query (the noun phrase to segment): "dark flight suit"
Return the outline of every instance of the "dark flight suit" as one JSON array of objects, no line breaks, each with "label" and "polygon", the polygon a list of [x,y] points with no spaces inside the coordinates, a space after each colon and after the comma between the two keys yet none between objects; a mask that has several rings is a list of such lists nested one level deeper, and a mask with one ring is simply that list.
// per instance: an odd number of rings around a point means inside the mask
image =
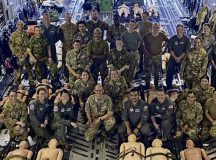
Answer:
[{"label": "dark flight suit", "polygon": [[127,129],[125,124],[124,122],[128,121],[131,129],[133,132],[134,128],[135,130],[137,126],[141,121],[141,126],[140,131],[142,135],[149,135],[150,131],[150,124],[147,122],[149,118],[149,114],[148,107],[143,100],[139,100],[135,106],[133,104],[131,100],[129,100],[124,103],[124,107],[122,115],[122,120],[124,121],[120,126],[118,129],[118,133],[122,136],[123,136],[123,134],[127,133]]},{"label": "dark flight suit", "polygon": [[48,120],[49,123],[50,113],[51,109],[50,108],[49,100],[47,99],[46,98],[43,105],[38,99],[34,99],[36,100],[32,100],[29,104],[29,108],[30,124],[31,126],[34,130],[37,136],[42,137],[48,139],[50,137],[49,134],[48,129],[47,131],[47,126],[44,128],[40,127],[41,123],[44,123],[45,120]]},{"label": "dark flight suit", "polygon": [[154,98],[150,104],[150,116],[153,117],[154,115],[157,124],[159,124],[163,133],[164,136],[169,137],[173,126],[173,122],[174,108],[174,102],[172,102],[169,98],[165,98],[164,102],[162,103],[159,102],[157,98]]},{"label": "dark flight suit", "polygon": [[68,127],[69,131],[71,126],[72,128],[71,122],[73,121],[74,115],[74,104],[70,101],[67,102],[65,106],[60,100],[54,107],[54,117],[52,125],[52,127],[55,131],[55,136],[58,141],[60,144],[64,144],[65,142],[65,138],[66,130]]}]

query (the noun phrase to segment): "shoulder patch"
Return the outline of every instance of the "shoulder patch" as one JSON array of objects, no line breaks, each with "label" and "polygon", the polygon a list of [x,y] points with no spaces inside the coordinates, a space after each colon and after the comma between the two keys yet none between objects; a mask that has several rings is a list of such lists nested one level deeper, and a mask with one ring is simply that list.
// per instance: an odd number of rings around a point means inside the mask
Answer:
[{"label": "shoulder patch", "polygon": [[30,106],[30,110],[34,110],[34,105],[32,103]]},{"label": "shoulder patch", "polygon": [[54,107],[53,111],[56,112],[58,111],[58,106],[54,106]]},{"label": "shoulder patch", "polygon": [[169,108],[172,109],[173,107],[173,105],[169,105]]}]

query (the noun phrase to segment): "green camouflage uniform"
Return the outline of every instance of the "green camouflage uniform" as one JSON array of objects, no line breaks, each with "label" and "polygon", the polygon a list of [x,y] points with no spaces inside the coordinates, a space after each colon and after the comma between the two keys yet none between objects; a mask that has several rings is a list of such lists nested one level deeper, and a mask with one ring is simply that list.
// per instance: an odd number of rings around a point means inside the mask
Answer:
[{"label": "green camouflage uniform", "polygon": [[[209,136],[210,135],[215,138],[216,138],[216,132],[212,132],[211,134],[211,127],[213,127],[212,123],[206,118],[208,117],[205,117],[202,123],[202,129],[201,133],[202,137],[202,140],[206,140]],[[213,120],[215,121],[216,119],[216,105],[213,99],[214,98],[211,98],[207,100],[204,107],[204,111],[208,110],[208,113]],[[216,127],[215,125],[214,127]]]},{"label": "green camouflage uniform", "polygon": [[[89,97],[86,103],[85,110],[86,113],[90,113],[92,120],[96,119],[108,113],[113,112],[112,109],[112,102],[109,96],[105,95],[103,95],[102,99],[99,101],[96,100],[95,94],[90,96]],[[88,141],[92,141],[100,125],[100,121],[96,126],[92,128],[88,127],[85,132],[85,140]],[[113,127],[115,124],[115,118],[112,116],[110,116],[110,117],[102,122],[104,124],[106,131],[110,131]]]},{"label": "green camouflage uniform", "polygon": [[[87,65],[89,65],[89,58],[86,53],[82,50],[79,51],[79,53],[75,53],[75,52],[76,51],[72,50],[68,52],[66,56],[66,66],[69,67],[73,68],[73,69],[76,73],[78,70],[82,70],[86,69]],[[69,76],[69,82],[70,84],[74,84],[74,83],[76,79],[77,78],[70,73]]]},{"label": "green camouflage uniform", "polygon": [[118,26],[117,27],[114,23],[113,25],[109,26],[107,32],[107,39],[106,39],[113,47],[110,48],[113,48],[115,46],[115,40],[117,37],[121,37],[121,34],[125,31],[127,30],[126,26],[121,24]]},{"label": "green camouflage uniform", "polygon": [[44,100],[44,104],[43,104],[37,99],[32,100],[29,104],[29,110],[30,124],[34,131],[37,136],[42,137],[48,139],[49,137],[49,133],[47,129],[47,127],[43,128],[40,126],[46,119],[47,121],[49,120],[51,108],[50,107],[49,101],[47,98]]},{"label": "green camouflage uniform", "polygon": [[14,105],[11,104],[9,100],[3,107],[4,123],[7,129],[9,129],[10,138],[14,138],[18,136],[18,139],[21,140],[26,140],[28,135],[28,132],[26,127],[22,128],[24,129],[24,131],[21,135],[14,130],[15,125],[16,127],[16,122],[22,122],[26,124],[27,122],[27,116],[28,112],[27,107],[25,103],[19,101]]},{"label": "green camouflage uniform", "polygon": [[62,50],[63,50],[62,57],[63,63],[65,63],[65,60],[67,52],[69,52],[73,47],[73,39],[74,35],[77,31],[77,27],[76,25],[72,23],[69,25],[68,25],[65,23],[60,26],[61,33],[62,31],[61,39],[63,43]]},{"label": "green camouflage uniform", "polygon": [[79,98],[79,102],[86,102],[87,98],[92,94],[90,93],[93,93],[95,85],[95,83],[93,79],[91,78],[86,82],[85,82],[81,79],[77,79],[74,84],[73,88],[74,94],[78,96]]},{"label": "green camouflage uniform", "polygon": [[[124,49],[121,50],[123,51],[117,51],[117,49],[115,48],[111,50],[108,57],[108,66],[112,68],[113,67],[119,70],[122,69],[126,64],[129,68],[130,64],[130,56],[128,52]],[[128,83],[129,79],[128,78],[129,74],[129,70],[128,69],[124,70],[121,74],[125,78]]]},{"label": "green camouflage uniform", "polygon": [[111,97],[114,107],[113,106],[113,111],[118,114],[122,114],[123,98],[126,94],[127,86],[127,84],[124,77],[120,76],[118,80],[116,81],[111,80],[111,78],[109,75],[104,81],[104,90],[107,95]]},{"label": "green camouflage uniform", "polygon": [[66,128],[71,127],[72,127],[71,122],[73,121],[74,111],[74,106],[72,102],[70,101],[67,102],[65,106],[60,100],[54,107],[54,116],[52,124],[52,127],[55,131],[55,138],[58,140],[59,144],[64,144],[66,142],[65,140]]},{"label": "green camouflage uniform", "polygon": [[186,56],[182,62],[181,67],[181,74],[185,81],[187,87],[191,89],[192,88],[199,84],[201,79],[206,73],[208,61],[208,56],[205,50],[202,47],[199,51],[195,51],[192,47],[192,49],[190,49],[186,55]]},{"label": "green camouflage uniform", "polygon": [[202,106],[203,108],[205,103],[209,98],[210,98],[212,97],[214,89],[214,87],[210,86],[209,85],[207,89],[202,89],[201,85],[197,85],[193,90],[194,90],[196,97],[196,101],[200,103]]},{"label": "green camouflage uniform", "polygon": [[191,106],[188,104],[186,100],[182,100],[184,101],[180,102],[178,110],[176,114],[177,128],[176,134],[177,138],[179,138],[181,137],[183,132],[182,133],[181,126],[188,125],[188,129],[186,130],[185,134],[189,136],[190,139],[196,140],[198,137],[198,127],[203,118],[203,110],[201,104],[195,101],[195,103]]},{"label": "green camouflage uniform", "polygon": [[[46,39],[42,34],[40,38],[35,37],[37,36],[32,36],[30,40],[29,39],[28,47],[27,47],[31,52],[36,59],[37,59],[37,64],[36,62],[35,69],[36,79],[40,81],[42,78],[46,78],[45,76],[46,74],[45,69],[46,71],[45,67],[47,67],[48,57],[47,47],[49,46],[47,39]],[[32,80],[32,77],[30,77],[30,80]]]},{"label": "green camouflage uniform", "polygon": [[85,82],[81,79],[77,79],[75,82],[74,86],[73,87],[73,93],[78,97],[80,106],[80,111],[81,117],[84,123],[86,119],[85,106],[85,104],[87,100],[88,97],[93,93],[95,85],[95,80],[94,82],[93,78],[89,77],[89,80],[86,82]]},{"label": "green camouflage uniform", "polygon": [[177,105],[178,107],[178,105],[181,101],[186,100],[188,92],[191,90],[187,88],[186,88],[184,89],[183,89],[181,93],[180,93],[175,101]]},{"label": "green camouflage uniform", "polygon": [[[20,83],[20,78],[22,69],[24,65],[25,65],[28,72],[30,72],[29,62],[28,64],[26,58],[24,58],[23,55],[26,51],[28,42],[28,38],[29,40],[27,33],[23,31],[23,32],[16,31],[11,34],[9,42],[9,46],[12,52],[18,59],[17,58],[19,66],[17,69],[16,68],[13,74],[15,82],[18,84]],[[26,64],[25,62],[26,60]]]}]

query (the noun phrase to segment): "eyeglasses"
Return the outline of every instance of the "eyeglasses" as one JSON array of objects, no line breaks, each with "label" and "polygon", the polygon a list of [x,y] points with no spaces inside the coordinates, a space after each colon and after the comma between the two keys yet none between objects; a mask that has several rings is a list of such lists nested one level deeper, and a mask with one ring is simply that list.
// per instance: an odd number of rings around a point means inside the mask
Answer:
[{"label": "eyeglasses", "polygon": [[100,91],[104,91],[102,90],[94,90],[100,92]]}]

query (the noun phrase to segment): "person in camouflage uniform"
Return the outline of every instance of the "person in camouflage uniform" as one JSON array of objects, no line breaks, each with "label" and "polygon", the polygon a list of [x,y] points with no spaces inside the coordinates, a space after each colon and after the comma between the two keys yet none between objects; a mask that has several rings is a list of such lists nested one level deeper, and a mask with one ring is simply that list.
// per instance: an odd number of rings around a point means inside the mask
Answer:
[{"label": "person in camouflage uniform", "polygon": [[[186,88],[182,90],[178,96],[175,102],[176,102],[178,108],[178,105],[181,101],[186,100],[187,96],[187,95],[190,90],[189,88]],[[192,91],[193,91],[193,90],[192,89]]]},{"label": "person in camouflage uniform", "polygon": [[17,85],[20,83],[20,78],[23,67],[25,65],[28,72],[29,73],[30,73],[30,69],[29,65],[30,65],[27,59],[28,55],[28,53],[26,51],[29,37],[28,39],[28,37],[27,33],[23,31],[24,23],[22,21],[18,21],[16,24],[16,31],[11,34],[9,42],[9,46],[12,52],[17,58],[17,62],[19,66],[20,67],[16,68],[13,74],[14,79]]},{"label": "person in camouflage uniform", "polygon": [[130,56],[128,52],[123,48],[123,40],[119,37],[117,38],[115,43],[116,47],[110,51],[108,58],[108,67],[112,69],[113,68],[114,68],[118,69],[118,73],[124,77],[129,84],[129,78],[128,80],[129,72],[128,70],[130,66]]},{"label": "person in camouflage uniform", "polygon": [[52,127],[55,131],[55,137],[58,141],[59,144],[65,144],[66,142],[65,138],[66,130],[70,131],[72,129],[76,130],[77,134],[78,132],[78,130],[76,122],[73,122],[74,114],[74,105],[70,100],[70,96],[69,92],[65,89],[63,89],[60,94],[61,96],[61,101],[60,101],[56,104],[55,105],[53,110],[54,114],[53,122],[52,123]]},{"label": "person in camouflage uniform", "polygon": [[100,72],[103,80],[107,77],[108,71],[107,65],[106,62],[108,55],[109,51],[109,47],[107,42],[101,39],[102,32],[100,28],[96,28],[94,31],[94,33],[93,40],[89,41],[89,42],[87,45],[87,53],[89,56],[92,63],[90,67],[90,71],[92,74],[95,81],[96,81],[98,77],[98,73]]},{"label": "person in camouflage uniform", "polygon": [[203,141],[206,140],[209,136],[209,135],[214,138],[216,138],[216,131],[215,133],[216,125],[216,90],[214,90],[212,96],[213,94],[213,98],[209,98],[206,102],[204,106],[205,117],[202,123],[201,137]]},{"label": "person in camouflage uniform", "polygon": [[[47,63],[47,62],[52,63],[51,60],[51,49],[49,44],[47,40],[42,34],[41,27],[39,26],[35,26],[34,31],[35,29],[35,35],[31,37],[31,38],[28,43],[27,51],[30,56],[31,59],[35,68],[36,80],[41,81],[42,79],[46,79]],[[31,78],[30,80],[32,80]]]},{"label": "person in camouflage uniform", "polygon": [[86,22],[84,21],[79,21],[77,24],[79,32],[74,35],[73,40],[73,41],[78,40],[80,40],[81,44],[81,49],[86,49],[88,42],[92,39],[92,35],[86,30]]},{"label": "person in camouflage uniform", "polygon": [[98,85],[95,86],[95,90],[93,91],[96,93],[88,97],[88,99],[86,103],[85,109],[88,120],[87,124],[87,128],[85,132],[85,140],[88,141],[92,141],[100,126],[103,125],[106,131],[107,132],[108,132],[114,127],[115,123],[115,119],[113,116],[112,105],[112,101],[110,97],[104,94],[103,86],[98,84]]},{"label": "person in camouflage uniform", "polygon": [[122,113],[123,99],[126,94],[127,90],[127,84],[124,77],[120,76],[119,77],[118,70],[114,68],[110,71],[110,75],[104,80],[104,86],[105,94],[106,94],[111,97],[113,104],[113,110],[116,115],[117,116],[121,116]]},{"label": "person in camouflage uniform", "polygon": [[10,138],[14,139],[14,138],[18,137],[18,140],[26,140],[28,135],[28,132],[26,127],[27,121],[27,116],[28,112],[26,104],[22,102],[17,99],[17,94],[15,91],[11,91],[9,95],[9,100],[3,107],[3,111],[2,113],[4,117],[4,123],[6,127],[9,131]]},{"label": "person in camouflage uniform", "polygon": [[92,94],[95,86],[95,82],[88,71],[86,70],[84,70],[81,75],[81,78],[76,80],[73,87],[73,91],[74,95],[76,95],[78,97],[80,106],[80,109],[82,121],[84,123],[86,122],[85,105],[86,102],[88,97]]},{"label": "person in camouflage uniform", "polygon": [[127,29],[125,25],[121,24],[120,23],[119,17],[115,17],[114,20],[114,24],[112,24],[112,25],[108,27],[107,34],[107,39],[106,39],[110,44],[110,49],[112,49],[116,47],[115,42],[116,42],[116,38],[121,36],[122,33],[126,31],[127,31]]},{"label": "person in camouflage uniform", "polygon": [[179,107],[176,114],[177,129],[176,133],[176,137],[178,138],[182,138],[183,134],[187,135],[190,139],[195,140],[199,139],[198,138],[198,128],[200,124],[200,123],[203,119],[203,111],[202,107],[200,103],[196,101],[196,97],[193,91],[189,91],[187,95],[187,99],[180,102]]},{"label": "person in camouflage uniform", "polygon": [[62,54],[62,64],[65,64],[65,60],[67,52],[68,52],[72,49],[73,45],[73,39],[74,35],[77,31],[77,26],[73,23],[71,21],[71,17],[70,13],[66,13],[64,18],[65,22],[65,23],[60,26],[60,38],[63,43],[62,50],[63,51]]},{"label": "person in camouflage uniform", "polygon": [[200,103],[202,106],[203,108],[204,106],[204,105],[207,100],[207,99],[212,98],[212,94],[214,90],[214,87],[210,86],[208,80],[208,78],[207,77],[203,77],[201,80],[200,84],[198,85],[194,88],[193,89],[194,93],[195,92],[196,97],[196,101]]},{"label": "person in camouflage uniform", "polygon": [[48,129],[48,121],[49,123],[51,109],[49,99],[45,96],[47,96],[47,92],[45,88],[43,87],[39,87],[36,92],[37,94],[37,98],[31,101],[30,100],[29,106],[29,110],[30,124],[33,129],[35,133],[38,137],[42,137],[46,139],[51,138],[49,137],[50,135]]},{"label": "person in camouflage uniform", "polygon": [[89,62],[89,58],[86,53],[82,50],[81,49],[81,42],[78,40],[76,40],[73,45],[73,49],[67,53],[66,60],[66,66],[68,67],[69,73],[69,82],[72,86],[74,84],[75,80],[81,77],[81,74],[82,70],[88,69]]},{"label": "person in camouflage uniform", "polygon": [[203,32],[198,35],[198,37],[200,37],[202,41],[202,47],[204,48],[208,55],[210,55],[213,49],[213,46],[215,42],[215,37],[211,32],[210,28],[211,28],[210,24],[206,23],[203,25]]},{"label": "person in camouflage uniform", "polygon": [[88,21],[87,20],[87,25],[88,33],[89,31],[92,36],[93,36],[94,31],[96,28],[100,28],[102,32],[101,32],[102,34],[100,35],[103,40],[104,30],[107,30],[108,28],[108,24],[106,22],[102,21],[99,19],[99,15],[97,10],[92,10],[91,13],[91,17],[92,19]]},{"label": "person in camouflage uniform", "polygon": [[183,60],[181,65],[180,74],[181,76],[185,81],[186,86],[190,89],[191,89],[196,86],[200,82],[201,78],[205,76],[207,68],[208,60],[208,56],[206,52],[201,46],[201,39],[198,37],[196,37],[194,41],[194,48],[189,49],[189,50],[187,54]]},{"label": "person in camouflage uniform", "polygon": [[44,13],[46,14],[43,14],[43,25],[42,23],[41,28],[43,35],[47,38],[48,44],[49,42],[51,53],[51,57],[49,54],[49,62],[50,62],[48,66],[49,66],[51,75],[51,80],[55,80],[57,77],[57,71],[58,73],[57,64],[57,58],[56,47],[55,45],[60,39],[59,29],[55,26],[50,23],[50,15],[48,13]]}]

